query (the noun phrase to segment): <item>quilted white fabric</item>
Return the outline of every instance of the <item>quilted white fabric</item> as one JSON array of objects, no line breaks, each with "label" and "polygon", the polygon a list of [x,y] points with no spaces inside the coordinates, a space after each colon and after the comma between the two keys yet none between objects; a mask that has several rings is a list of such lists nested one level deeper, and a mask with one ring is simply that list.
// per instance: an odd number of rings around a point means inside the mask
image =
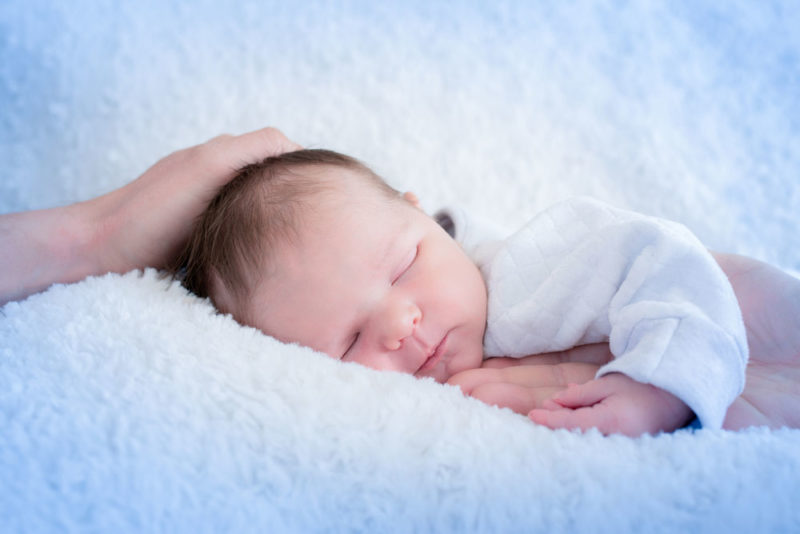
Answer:
[{"label": "quilted white fabric", "polygon": [[730,283],[711,255],[693,234],[680,224],[616,208],[583,196],[563,202],[543,211],[510,237],[502,240],[498,231],[467,220],[465,213],[452,212],[455,236],[478,263],[487,282],[489,294],[485,351],[488,356],[522,356],[565,349],[588,343],[608,341],[615,359],[600,369],[597,376],[619,371],[638,381],[651,384],[671,392],[689,405],[705,427],[720,429],[728,406],[743,391],[748,351],[742,316]]}]

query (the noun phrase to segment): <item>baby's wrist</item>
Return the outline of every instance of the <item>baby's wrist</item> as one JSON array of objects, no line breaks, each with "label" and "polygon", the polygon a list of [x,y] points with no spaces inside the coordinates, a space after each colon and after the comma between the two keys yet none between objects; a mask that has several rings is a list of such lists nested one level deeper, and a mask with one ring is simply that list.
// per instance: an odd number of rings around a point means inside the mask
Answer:
[{"label": "baby's wrist", "polygon": [[696,419],[696,415],[686,402],[677,396],[664,389],[656,387],[663,399],[662,404],[667,407],[670,415],[669,419],[675,422],[676,426],[670,430],[684,427],[688,425]]}]

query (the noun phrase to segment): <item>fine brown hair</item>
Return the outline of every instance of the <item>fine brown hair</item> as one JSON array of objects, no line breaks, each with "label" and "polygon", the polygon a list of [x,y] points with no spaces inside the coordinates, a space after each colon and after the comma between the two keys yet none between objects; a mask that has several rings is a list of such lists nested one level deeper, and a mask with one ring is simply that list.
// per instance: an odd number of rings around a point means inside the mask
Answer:
[{"label": "fine brown hair", "polygon": [[[174,277],[179,278],[185,287],[200,297],[209,297],[217,308],[224,313],[233,313],[236,319],[242,321],[243,306],[258,279],[254,275],[260,276],[269,271],[276,247],[296,241],[299,224],[310,199],[332,185],[320,178],[318,173],[304,172],[317,167],[328,166],[346,169],[389,197],[398,198],[399,193],[357,159],[332,151],[319,149],[305,149],[270,157],[242,168],[230,182],[222,187],[198,220],[184,249],[170,269]],[[223,290],[232,298],[234,305],[224,306],[218,297]]]}]

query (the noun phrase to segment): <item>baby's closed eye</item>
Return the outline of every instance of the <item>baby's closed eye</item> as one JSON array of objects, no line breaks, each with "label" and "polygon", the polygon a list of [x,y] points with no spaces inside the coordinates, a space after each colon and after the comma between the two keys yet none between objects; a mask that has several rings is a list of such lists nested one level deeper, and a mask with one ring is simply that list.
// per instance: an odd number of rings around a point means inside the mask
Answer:
[{"label": "baby's closed eye", "polygon": [[418,255],[419,251],[419,245],[417,245],[412,249],[411,249],[404,259],[400,264],[400,268],[396,272],[392,279],[391,283],[394,284],[411,268]]},{"label": "baby's closed eye", "polygon": [[354,347],[356,344],[359,338],[360,334],[361,333],[357,332],[350,339],[350,341],[347,347],[340,358],[339,357],[340,360],[346,358],[347,356]]}]

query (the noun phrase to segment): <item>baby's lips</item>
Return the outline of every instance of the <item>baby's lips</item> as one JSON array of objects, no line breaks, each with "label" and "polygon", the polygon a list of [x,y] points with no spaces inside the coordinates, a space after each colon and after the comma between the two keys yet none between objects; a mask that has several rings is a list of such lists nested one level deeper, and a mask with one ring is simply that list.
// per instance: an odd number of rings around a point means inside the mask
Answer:
[{"label": "baby's lips", "polygon": [[427,353],[426,358],[415,374],[421,372],[425,371],[435,366],[441,358],[443,352],[446,347],[446,342],[449,332],[440,340],[436,346]]}]

